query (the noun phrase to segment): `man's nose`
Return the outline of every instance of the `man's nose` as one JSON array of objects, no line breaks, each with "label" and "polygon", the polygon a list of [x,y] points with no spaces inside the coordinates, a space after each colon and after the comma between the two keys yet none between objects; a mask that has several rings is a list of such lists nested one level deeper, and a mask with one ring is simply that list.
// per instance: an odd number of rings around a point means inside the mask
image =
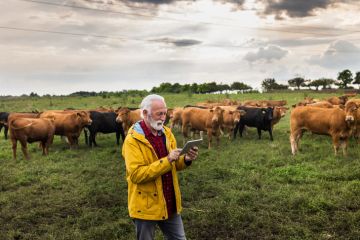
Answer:
[{"label": "man's nose", "polygon": [[161,114],[160,119],[163,121],[167,120],[166,119],[166,114],[162,115]]}]

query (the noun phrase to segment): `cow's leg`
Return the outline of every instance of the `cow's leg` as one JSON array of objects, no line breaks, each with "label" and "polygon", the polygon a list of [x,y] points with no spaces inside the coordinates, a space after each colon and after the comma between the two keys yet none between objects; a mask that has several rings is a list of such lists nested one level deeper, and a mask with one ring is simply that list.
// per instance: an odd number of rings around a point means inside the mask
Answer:
[{"label": "cow's leg", "polygon": [[343,156],[347,156],[348,139],[349,138],[344,138],[346,139],[341,139],[341,145],[343,153]]},{"label": "cow's leg", "polygon": [[183,140],[183,144],[185,144],[186,140],[188,137],[188,129],[186,128],[188,128],[186,123],[184,124],[183,124],[182,128]]},{"label": "cow's leg", "polygon": [[74,145],[74,140],[72,135],[70,134],[69,134],[65,137],[68,139],[68,143],[71,150],[72,149]]},{"label": "cow's leg", "polygon": [[339,137],[335,136],[332,137],[334,150],[335,152],[335,156],[337,156],[338,150],[340,146],[340,143],[339,139],[340,141]]},{"label": "cow's leg", "polygon": [[119,143],[120,137],[120,131],[116,131],[116,142],[119,147],[120,143],[120,141]]},{"label": "cow's leg", "polygon": [[26,139],[24,140],[23,138],[21,141],[20,139],[21,147],[22,151],[26,159],[29,160],[30,158],[27,150],[27,146]]},{"label": "cow's leg", "polygon": [[261,139],[261,128],[258,127],[257,129],[258,135],[258,139]]},{"label": "cow's leg", "polygon": [[86,128],[84,128],[84,132],[85,144],[88,145],[89,145],[88,132]]},{"label": "cow's leg", "polygon": [[212,129],[208,129],[207,131],[208,139],[208,149],[211,149],[212,135]]},{"label": "cow's leg", "polygon": [[294,156],[298,150],[298,143],[301,137],[301,133],[299,131],[295,131],[290,134],[290,141],[292,153]]},{"label": "cow's leg", "polygon": [[236,135],[239,129],[239,127],[240,123],[236,124],[236,125],[233,131],[233,140],[237,139],[236,138]]},{"label": "cow's leg", "polygon": [[12,138],[11,140],[12,142],[13,158],[15,160],[16,160],[16,156],[17,144],[17,140]]},{"label": "cow's leg", "polygon": [[5,139],[8,139],[8,130],[9,128],[6,124],[4,127],[4,131]]},{"label": "cow's leg", "polygon": [[219,130],[218,130],[212,134],[215,134],[217,143],[217,147],[221,146],[220,145],[220,136],[221,134]]},{"label": "cow's leg", "polygon": [[243,135],[243,133],[245,125],[244,124],[240,124],[239,133],[240,133],[240,137],[244,136]]},{"label": "cow's leg", "polygon": [[41,141],[40,143],[42,148],[42,154],[43,156],[46,155],[46,139],[45,141]]},{"label": "cow's leg", "polygon": [[269,129],[270,140],[273,141],[273,139],[272,128]]},{"label": "cow's leg", "polygon": [[96,142],[96,134],[98,133],[94,133],[93,135],[93,139],[92,140],[94,144],[95,147],[99,146],[98,145]]}]

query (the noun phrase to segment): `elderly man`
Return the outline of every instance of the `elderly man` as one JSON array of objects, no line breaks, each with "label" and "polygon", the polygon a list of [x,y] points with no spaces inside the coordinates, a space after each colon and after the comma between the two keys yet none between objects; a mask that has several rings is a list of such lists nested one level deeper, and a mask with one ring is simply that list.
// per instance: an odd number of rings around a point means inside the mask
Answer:
[{"label": "elderly man", "polygon": [[191,164],[198,156],[198,150],[196,147],[191,149],[188,153],[180,156],[180,149],[177,149],[175,138],[170,129],[164,126],[167,110],[164,98],[158,95],[153,94],[148,96],[143,99],[140,106],[143,119],[134,124],[130,129],[123,145],[122,152],[126,165],[126,171],[128,186],[128,204],[129,214],[135,225],[137,239],[145,240],[150,239],[154,239],[156,225],[158,225],[163,233],[166,239],[186,239],[182,220],[180,213],[182,209],[180,192],[177,171],[182,170]]}]

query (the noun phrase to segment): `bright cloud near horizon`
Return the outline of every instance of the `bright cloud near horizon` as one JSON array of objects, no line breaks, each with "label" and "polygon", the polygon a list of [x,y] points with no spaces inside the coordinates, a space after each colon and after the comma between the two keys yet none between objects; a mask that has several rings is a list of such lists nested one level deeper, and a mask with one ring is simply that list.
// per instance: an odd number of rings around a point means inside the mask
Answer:
[{"label": "bright cloud near horizon", "polygon": [[354,73],[360,70],[360,19],[358,15],[360,8],[360,2],[356,0],[315,0],[311,1],[295,0],[197,0],[191,1],[159,0],[13,0],[0,2],[0,95],[19,95],[35,92],[41,95],[48,94],[67,94],[78,91],[120,91],[126,89],[149,90],[163,82],[186,84],[209,82],[213,81],[229,84],[238,80],[259,90],[264,78],[274,78],[279,83],[286,84],[289,79],[299,76],[309,79],[316,79],[324,77],[335,79],[340,71],[348,69]]}]

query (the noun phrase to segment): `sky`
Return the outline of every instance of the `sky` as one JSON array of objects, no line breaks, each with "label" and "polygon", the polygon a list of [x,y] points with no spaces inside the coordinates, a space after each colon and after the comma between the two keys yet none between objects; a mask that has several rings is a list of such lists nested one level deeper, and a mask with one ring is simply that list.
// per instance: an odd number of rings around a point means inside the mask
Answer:
[{"label": "sky", "polygon": [[12,0],[0,2],[0,95],[20,95],[35,92],[41,95],[48,94],[55,95],[68,94],[78,91],[119,91],[131,89],[149,90],[163,82],[186,84],[212,82],[230,84],[236,81],[245,83],[260,91],[262,81],[266,78],[274,78],[278,83],[286,84],[289,79],[296,77],[308,79],[330,78],[336,79],[339,72],[348,69],[354,74],[360,70],[360,1],[356,0],[206,0],[179,1],[175,0]]}]

